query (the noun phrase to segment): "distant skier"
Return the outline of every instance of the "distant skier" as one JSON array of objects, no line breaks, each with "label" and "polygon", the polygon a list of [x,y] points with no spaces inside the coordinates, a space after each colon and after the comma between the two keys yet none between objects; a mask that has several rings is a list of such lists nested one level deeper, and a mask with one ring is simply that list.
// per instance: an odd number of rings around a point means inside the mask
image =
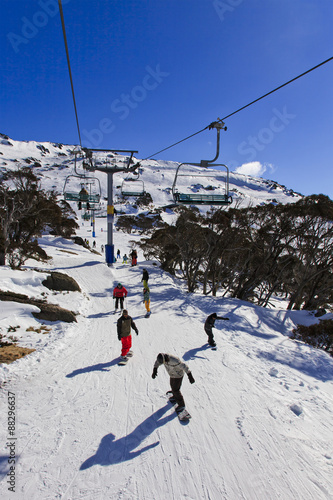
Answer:
[{"label": "distant skier", "polygon": [[131,316],[128,315],[128,311],[124,309],[120,317],[117,322],[117,330],[118,340],[120,340],[122,344],[121,359],[124,360],[128,357],[133,355],[132,351],[130,350],[132,346],[132,342],[131,329],[135,331],[137,336],[139,334],[138,330]]},{"label": "distant skier", "polygon": [[132,260],[131,259],[131,264],[132,266],[136,266],[137,264],[137,252],[134,248],[130,254],[130,256]]},{"label": "distant skier", "polygon": [[117,260],[119,258],[120,260],[121,256],[120,249],[118,249],[117,252]]},{"label": "distant skier", "polygon": [[117,309],[120,301],[120,308],[123,309],[124,305],[124,298],[128,296],[127,295],[128,293],[126,288],[120,283],[118,283],[118,285],[114,288],[113,293],[113,298],[117,299],[116,300],[115,305],[115,312]]},{"label": "distant skier", "polygon": [[148,273],[147,269],[144,268],[143,271],[142,279],[144,288],[148,288],[149,273]]},{"label": "distant skier", "polygon": [[180,390],[183,381],[184,373],[186,373],[191,384],[193,384],[195,381],[191,372],[187,364],[177,357],[169,354],[163,353],[159,353],[155,362],[153,369],[152,378],[155,379],[157,375],[157,370],[160,365],[164,364],[166,370],[170,377],[170,384],[173,397],[177,405],[178,405],[176,409],[177,413],[181,411],[185,408],[185,404],[183,396]]},{"label": "distant skier", "polygon": [[204,325],[204,329],[208,337],[208,342],[210,346],[215,347],[216,347],[216,342],[215,344],[214,336],[212,330],[215,326],[215,321],[218,320],[229,320],[229,318],[217,316],[217,313],[212,313],[212,314],[208,316],[206,320]]},{"label": "distant skier", "polygon": [[150,315],[150,291],[147,285],[143,290],[143,299],[147,313],[147,316]]},{"label": "distant skier", "polygon": [[123,257],[123,262],[121,263],[126,264],[127,264],[128,258],[128,257],[125,253]]}]

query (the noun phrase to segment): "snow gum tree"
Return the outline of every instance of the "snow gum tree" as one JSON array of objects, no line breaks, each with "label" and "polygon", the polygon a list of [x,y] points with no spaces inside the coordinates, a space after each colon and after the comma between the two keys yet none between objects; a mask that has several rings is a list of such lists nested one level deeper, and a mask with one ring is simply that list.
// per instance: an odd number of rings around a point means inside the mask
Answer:
[{"label": "snow gum tree", "polygon": [[216,295],[219,288],[226,295],[258,303],[263,306],[267,306],[272,296],[277,294],[289,300],[288,308],[314,310],[333,303],[333,202],[325,195],[313,195],[302,199],[293,204],[265,205],[243,209],[213,210],[205,216],[185,208],[181,209],[176,223],[154,232],[151,237],[142,241],[141,246],[147,256],[154,257],[161,262],[163,269],[173,273],[180,272],[186,281],[189,293],[202,284],[203,293]]},{"label": "snow gum tree", "polygon": [[41,187],[38,179],[30,167],[26,167],[13,171],[2,173],[2,182],[0,188],[0,265],[5,265],[7,258],[9,265],[13,268],[20,268],[29,257],[38,260],[46,260],[47,256],[44,250],[39,246],[37,238],[45,231],[65,237],[70,237],[78,226],[74,218],[75,214],[67,203],[57,203],[57,195],[53,192],[45,192]]}]

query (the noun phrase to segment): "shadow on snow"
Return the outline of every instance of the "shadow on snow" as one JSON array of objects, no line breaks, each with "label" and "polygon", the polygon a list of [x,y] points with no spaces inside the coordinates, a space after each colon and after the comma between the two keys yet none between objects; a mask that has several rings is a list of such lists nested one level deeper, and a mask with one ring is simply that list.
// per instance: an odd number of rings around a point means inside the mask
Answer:
[{"label": "shadow on snow", "polygon": [[158,410],[140,424],[128,435],[118,439],[111,433],[104,436],[101,441],[96,454],[90,457],[80,465],[80,470],[85,470],[95,465],[109,466],[130,460],[159,445],[159,440],[136,451],[134,451],[144,440],[158,428],[164,425],[168,422],[172,420],[177,416],[174,412],[166,417],[162,418],[165,413],[170,409],[170,405],[168,404]]},{"label": "shadow on snow", "polygon": [[67,378],[71,378],[75,376],[94,371],[110,371],[106,368],[109,368],[113,366],[118,365],[119,360],[119,356],[113,360],[109,362],[105,363],[98,363],[98,364],[79,369],[75,370],[72,372],[66,375]]}]

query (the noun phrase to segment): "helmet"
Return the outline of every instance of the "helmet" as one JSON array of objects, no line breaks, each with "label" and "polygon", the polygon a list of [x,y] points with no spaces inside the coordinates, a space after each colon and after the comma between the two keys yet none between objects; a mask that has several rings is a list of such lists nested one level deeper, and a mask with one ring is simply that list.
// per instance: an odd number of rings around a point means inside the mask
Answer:
[{"label": "helmet", "polygon": [[122,287],[122,284],[120,283],[119,282],[117,286],[119,287]]}]

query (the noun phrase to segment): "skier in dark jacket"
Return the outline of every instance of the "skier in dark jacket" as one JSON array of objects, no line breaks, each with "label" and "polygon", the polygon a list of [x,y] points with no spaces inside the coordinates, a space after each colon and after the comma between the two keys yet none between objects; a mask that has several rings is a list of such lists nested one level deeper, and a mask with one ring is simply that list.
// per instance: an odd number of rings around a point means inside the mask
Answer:
[{"label": "skier in dark jacket", "polygon": [[136,266],[137,264],[137,252],[134,248],[130,254],[131,260],[132,258],[131,264],[132,266]]},{"label": "skier in dark jacket", "polygon": [[142,279],[144,288],[148,289],[148,286],[149,274],[147,270],[147,269],[144,268],[143,271]]},{"label": "skier in dark jacket", "polygon": [[218,320],[229,320],[229,318],[217,316],[217,313],[212,313],[212,314],[208,316],[206,320],[204,325],[204,329],[206,333],[208,336],[208,342],[210,346],[215,347],[216,347],[216,342],[215,344],[214,336],[212,330],[215,326],[215,321]]},{"label": "skier in dark jacket", "polygon": [[127,358],[125,357],[134,355],[130,349],[132,345],[131,329],[133,329],[138,336],[138,330],[131,316],[128,315],[128,311],[124,309],[122,314],[117,322],[117,332],[118,338],[122,343],[121,357],[123,360]]},{"label": "skier in dark jacket", "polygon": [[185,402],[180,389],[185,372],[186,373],[191,384],[193,384],[195,381],[191,372],[187,364],[177,357],[169,354],[163,353],[159,353],[155,362],[153,369],[152,378],[155,379],[157,375],[157,370],[160,365],[164,364],[166,370],[170,377],[170,384],[173,395],[173,397],[177,404],[176,412],[182,411],[185,407]]}]

